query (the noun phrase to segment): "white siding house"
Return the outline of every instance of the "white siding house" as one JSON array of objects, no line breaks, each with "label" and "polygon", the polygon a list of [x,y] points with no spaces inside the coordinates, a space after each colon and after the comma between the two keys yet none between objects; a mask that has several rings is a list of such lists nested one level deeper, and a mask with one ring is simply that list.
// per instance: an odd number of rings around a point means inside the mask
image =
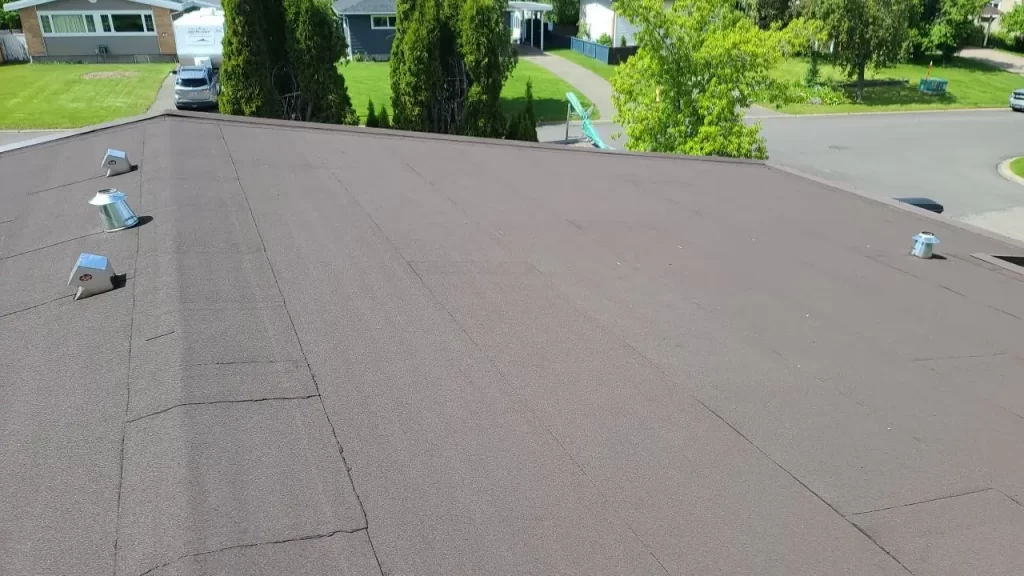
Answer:
[{"label": "white siding house", "polygon": [[[623,37],[625,37],[627,46],[635,46],[634,35],[636,28],[628,19],[616,14],[612,7],[612,0],[580,0],[581,20],[586,23],[589,33],[589,38],[594,42],[603,34],[608,34],[612,39],[614,46],[619,46]],[[665,9],[671,8],[672,0],[664,0]]]}]

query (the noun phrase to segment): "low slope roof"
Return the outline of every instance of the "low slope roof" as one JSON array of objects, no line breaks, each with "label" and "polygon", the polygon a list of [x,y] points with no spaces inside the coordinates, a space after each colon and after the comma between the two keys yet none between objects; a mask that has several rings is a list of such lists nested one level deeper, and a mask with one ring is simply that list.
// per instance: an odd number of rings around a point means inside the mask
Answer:
[{"label": "low slope roof", "polygon": [[[879,203],[756,163],[607,153],[567,148],[175,113],[0,154],[0,534],[4,571],[13,574],[447,574],[740,574],[777,575],[1018,574],[1024,564],[1024,403],[1019,389],[1024,350],[1024,276],[970,255],[1021,253],[1021,248],[910,209]],[[127,281],[122,289],[74,303],[64,282],[75,258],[83,250],[106,255]],[[124,191],[144,225],[106,235],[88,198],[111,185]],[[139,169],[110,179],[98,177],[97,160],[109,146],[126,150]],[[939,235],[941,260],[910,258],[910,236],[925,228]]]},{"label": "low slope roof", "polygon": [[359,15],[382,14],[392,14],[396,13],[396,4],[395,0],[338,0],[333,3],[334,11],[339,14]]}]

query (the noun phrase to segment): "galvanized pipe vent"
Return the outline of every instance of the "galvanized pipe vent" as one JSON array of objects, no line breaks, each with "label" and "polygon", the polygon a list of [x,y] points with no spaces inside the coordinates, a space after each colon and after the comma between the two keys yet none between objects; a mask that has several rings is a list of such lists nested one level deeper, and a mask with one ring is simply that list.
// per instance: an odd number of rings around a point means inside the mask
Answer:
[{"label": "galvanized pipe vent", "polygon": [[88,203],[98,207],[103,227],[106,232],[113,232],[133,227],[138,224],[139,220],[127,203],[123,193],[115,189],[101,189]]}]

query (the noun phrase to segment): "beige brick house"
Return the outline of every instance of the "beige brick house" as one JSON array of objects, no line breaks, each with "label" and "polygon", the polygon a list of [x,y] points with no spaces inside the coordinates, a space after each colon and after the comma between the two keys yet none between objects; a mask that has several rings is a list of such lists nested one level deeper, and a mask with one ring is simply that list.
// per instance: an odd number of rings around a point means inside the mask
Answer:
[{"label": "beige brick house", "polygon": [[3,5],[3,10],[19,12],[29,53],[35,61],[126,62],[172,61],[177,57],[171,14],[182,9],[182,3],[169,0],[17,0]]}]

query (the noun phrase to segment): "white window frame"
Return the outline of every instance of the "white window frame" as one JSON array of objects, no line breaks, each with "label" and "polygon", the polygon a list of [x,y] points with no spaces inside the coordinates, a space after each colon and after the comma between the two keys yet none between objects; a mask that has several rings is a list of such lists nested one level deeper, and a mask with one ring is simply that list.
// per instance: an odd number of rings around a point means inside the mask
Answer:
[{"label": "white window frame", "polygon": [[[157,36],[155,24],[155,18],[152,11],[122,10],[89,11],[85,10],[54,10],[52,11],[38,11],[37,15],[41,32],[44,37],[153,37]],[[43,25],[43,18],[52,15],[80,15],[86,18],[92,18],[96,32],[78,33],[67,33],[45,32]],[[110,18],[112,32],[107,32],[102,29],[101,14],[109,17],[113,15],[137,15],[146,27],[145,15],[151,17],[155,28],[151,31],[137,32],[115,32],[112,18]],[[53,31],[52,21],[49,26]]]},{"label": "white window frame", "polygon": [[[371,23],[371,29],[378,30],[394,30],[397,22],[397,15],[379,14],[374,15],[370,15]],[[386,26],[376,26],[374,19],[376,18],[386,18],[390,25]]]}]

